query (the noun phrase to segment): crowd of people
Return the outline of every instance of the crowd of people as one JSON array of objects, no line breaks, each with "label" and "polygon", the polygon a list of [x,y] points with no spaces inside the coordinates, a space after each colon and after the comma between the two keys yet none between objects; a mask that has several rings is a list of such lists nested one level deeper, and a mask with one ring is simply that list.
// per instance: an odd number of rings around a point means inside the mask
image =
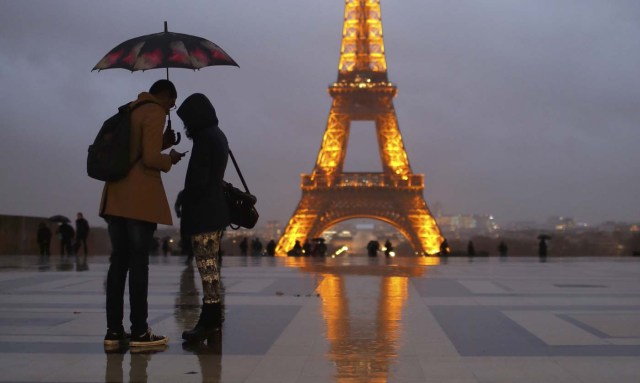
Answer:
[{"label": "crowd of people", "polygon": [[[89,235],[90,229],[88,222],[83,216],[82,212],[78,212],[75,222],[75,230],[68,219],[61,219],[55,231],[56,238],[60,241],[60,252],[61,256],[66,256],[77,255],[82,247],[83,252],[85,259],[88,254],[87,240]],[[47,222],[43,221],[39,223],[36,235],[36,239],[38,244],[41,256],[47,256],[51,255],[51,246],[53,234]]]},{"label": "crowd of people", "polygon": [[299,240],[296,240],[293,247],[287,252],[287,256],[314,256],[323,257],[326,255],[327,249],[324,238],[313,238],[312,240],[306,239],[302,245]]}]

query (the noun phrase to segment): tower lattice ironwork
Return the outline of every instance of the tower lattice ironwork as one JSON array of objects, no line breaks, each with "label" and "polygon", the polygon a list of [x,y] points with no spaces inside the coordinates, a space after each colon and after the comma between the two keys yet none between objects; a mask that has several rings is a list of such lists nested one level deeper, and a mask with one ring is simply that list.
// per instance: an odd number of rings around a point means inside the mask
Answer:
[{"label": "tower lattice ironwork", "polygon": [[[306,238],[319,237],[323,231],[339,222],[355,218],[367,218],[376,219],[392,225],[407,238],[418,254],[433,254],[438,252],[442,238],[438,227],[423,197],[424,176],[412,172],[400,132],[393,102],[398,90],[388,79],[381,20],[380,0],[346,0],[338,76],[337,81],[329,86],[329,94],[333,99],[321,147],[312,174],[302,174],[301,186],[302,197],[279,242],[276,251],[278,255],[284,255],[294,246],[296,239],[302,243]],[[343,168],[352,121],[374,121],[382,165],[382,172],[374,173],[344,172]]]}]

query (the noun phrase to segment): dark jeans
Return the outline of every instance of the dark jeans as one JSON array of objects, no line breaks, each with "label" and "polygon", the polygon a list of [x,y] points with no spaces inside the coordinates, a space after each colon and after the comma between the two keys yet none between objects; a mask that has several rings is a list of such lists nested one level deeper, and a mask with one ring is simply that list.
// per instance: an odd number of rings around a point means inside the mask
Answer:
[{"label": "dark jeans", "polygon": [[127,218],[110,216],[106,218],[108,225],[108,230],[112,246],[112,250],[107,278],[106,308],[107,314],[107,326],[110,331],[122,330],[125,283],[129,273],[129,292],[131,332],[137,335],[143,333],[147,330],[148,302],[147,304],[148,287],[149,255],[150,247],[157,224]]}]

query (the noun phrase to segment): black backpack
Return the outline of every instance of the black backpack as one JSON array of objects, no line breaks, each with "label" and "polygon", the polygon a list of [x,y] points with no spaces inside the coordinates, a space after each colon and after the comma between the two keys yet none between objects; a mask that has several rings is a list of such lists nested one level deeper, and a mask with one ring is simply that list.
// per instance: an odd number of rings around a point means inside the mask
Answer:
[{"label": "black backpack", "polygon": [[125,178],[133,164],[129,160],[130,150],[130,123],[131,113],[138,107],[145,104],[155,102],[148,100],[144,100],[137,103],[131,109],[127,103],[118,108],[118,112],[106,120],[103,124],[95,139],[93,144],[89,146],[87,160],[87,172],[89,177],[102,181],[115,181]]}]

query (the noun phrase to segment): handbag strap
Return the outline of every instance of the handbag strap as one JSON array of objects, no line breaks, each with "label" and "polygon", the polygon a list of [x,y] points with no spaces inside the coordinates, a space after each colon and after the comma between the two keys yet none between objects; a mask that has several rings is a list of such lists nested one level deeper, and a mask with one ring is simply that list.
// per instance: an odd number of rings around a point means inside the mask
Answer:
[{"label": "handbag strap", "polygon": [[236,170],[238,174],[246,192],[250,194],[250,192],[242,174],[235,158],[231,150],[229,148],[229,154],[232,160]]}]

